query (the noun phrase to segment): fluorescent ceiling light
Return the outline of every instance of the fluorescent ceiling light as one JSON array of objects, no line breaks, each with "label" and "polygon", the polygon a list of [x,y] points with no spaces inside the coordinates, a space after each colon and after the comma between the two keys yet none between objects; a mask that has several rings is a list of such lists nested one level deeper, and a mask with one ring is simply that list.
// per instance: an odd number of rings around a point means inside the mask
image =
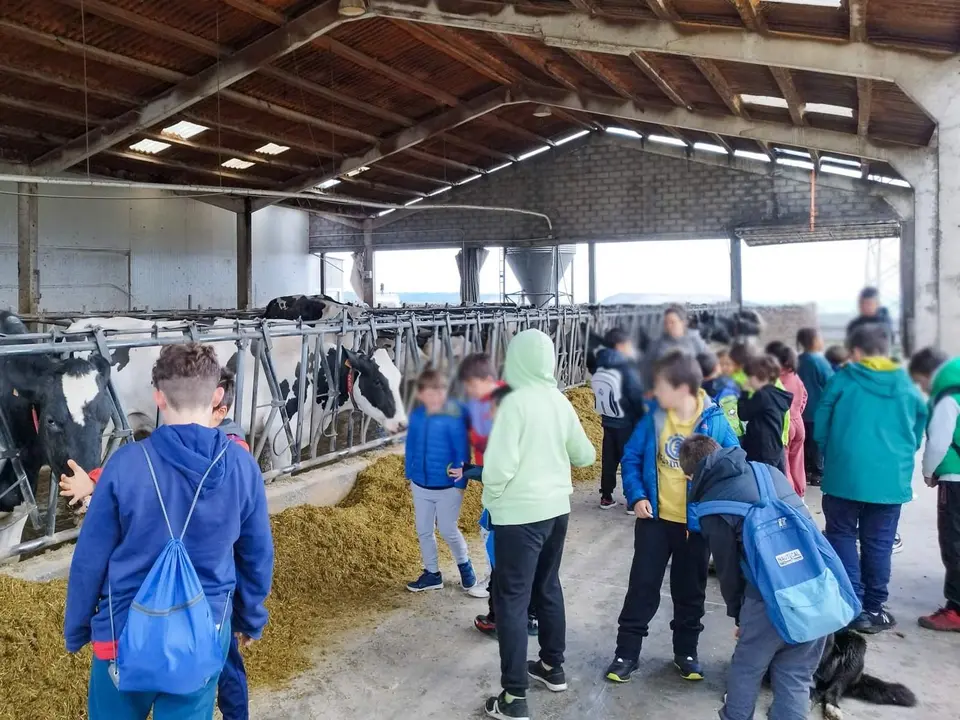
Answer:
[{"label": "fluorescent ceiling light", "polygon": [[550,146],[543,146],[523,154],[517,157],[517,161],[522,161],[540,154],[550,149]]},{"label": "fluorescent ceiling light", "polygon": [[510,166],[513,162],[507,162],[500,165],[494,167],[487,170],[487,174],[491,174],[497,172]]},{"label": "fluorescent ceiling light", "polygon": [[406,206],[410,206],[419,203],[423,201],[423,200],[422,196],[417,198],[413,199],[403,204]]},{"label": "fluorescent ceiling light", "polygon": [[825,103],[806,103],[803,108],[804,114],[822,114],[851,119],[853,118],[853,108]]},{"label": "fluorescent ceiling light", "polygon": [[786,4],[799,5],[839,9],[841,6],[841,0],[762,0],[765,2]]},{"label": "fluorescent ceiling light", "polygon": [[390,208],[392,209],[387,209],[380,212],[376,215],[379,219],[379,217],[383,217],[397,211],[396,210],[395,208]]},{"label": "fluorescent ceiling light", "polygon": [[475,174],[464,179],[456,183],[458,185],[464,185],[468,183],[472,182],[482,177],[482,174]]},{"label": "fluorescent ceiling light", "polygon": [[775,147],[775,152],[780,154],[789,155],[802,158],[809,159],[812,157],[808,151],[803,151],[785,148]]},{"label": "fluorescent ceiling light", "polygon": [[156,154],[170,147],[169,143],[162,142],[150,139],[143,139],[129,146],[130,149],[146,154]]},{"label": "fluorescent ceiling light", "polygon": [[222,163],[222,166],[233,169],[242,170],[252,167],[255,163],[236,158],[232,158]]},{"label": "fluorescent ceiling light", "polygon": [[657,143],[683,147],[687,147],[687,143],[684,141],[674,137],[652,134],[647,136],[647,140]]},{"label": "fluorescent ceiling light", "polygon": [[585,129],[580,131],[579,131],[558,140],[555,140],[555,144],[558,146],[565,144],[572,141],[589,134],[591,132]]},{"label": "fluorescent ceiling light", "polygon": [[903,180],[886,176],[876,175],[869,175],[868,180],[879,183],[894,186],[907,188],[911,187],[910,184]]},{"label": "fluorescent ceiling light", "polygon": [[737,149],[734,153],[735,157],[754,160],[764,162],[770,162],[770,157],[763,153],[741,150]]},{"label": "fluorescent ceiling light", "polygon": [[325,190],[336,186],[340,184],[342,180],[336,179],[329,179],[318,185],[316,187],[321,190]]},{"label": "fluorescent ceiling light", "polygon": [[605,128],[605,132],[616,135],[638,139],[642,138],[641,134],[633,130],[616,126],[609,126]]},{"label": "fluorescent ceiling light", "polygon": [[861,171],[856,169],[828,164],[822,164],[820,168],[822,172],[850,177],[853,178],[860,179],[862,175]]},{"label": "fluorescent ceiling light", "polygon": [[208,129],[207,127],[187,121],[181,121],[162,129],[162,134],[167,135],[175,136],[186,140]]},{"label": "fluorescent ceiling light", "polygon": [[346,173],[346,177],[350,177],[351,178],[356,176],[364,172],[369,170],[371,168],[364,166],[357,168]]},{"label": "fluorescent ceiling light", "polygon": [[728,151],[723,147],[718,145],[700,142],[696,142],[693,147],[696,150],[717,154],[728,155]]},{"label": "fluorescent ceiling light", "polygon": [[256,149],[255,152],[256,152],[268,155],[278,155],[290,149],[289,147],[280,145],[270,142]]},{"label": "fluorescent ceiling light", "polygon": [[831,156],[821,156],[821,163],[831,163],[839,165],[844,165],[856,168],[862,167],[861,161]]},{"label": "fluorescent ceiling light", "polygon": [[428,192],[428,196],[432,197],[448,192],[453,188],[450,186],[445,186],[440,188],[429,193]]},{"label": "fluorescent ceiling light", "polygon": [[799,168],[809,170],[813,170],[815,167],[811,161],[807,160],[808,161],[792,158],[778,158],[776,162],[780,165]]},{"label": "fluorescent ceiling light", "polygon": [[775,108],[788,109],[788,103],[784,98],[780,97],[762,95],[742,94],[740,96],[742,102],[749,105],[760,106]]}]

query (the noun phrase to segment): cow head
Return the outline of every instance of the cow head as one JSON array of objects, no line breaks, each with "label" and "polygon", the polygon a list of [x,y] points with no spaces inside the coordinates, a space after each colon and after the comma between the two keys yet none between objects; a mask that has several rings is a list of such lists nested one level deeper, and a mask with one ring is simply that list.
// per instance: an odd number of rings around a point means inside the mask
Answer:
[{"label": "cow head", "polygon": [[390,358],[386,350],[378,349],[370,356],[350,351],[345,349],[346,361],[354,377],[352,398],[357,408],[380,424],[391,434],[406,428],[407,418],[400,392],[402,377],[399,370]]}]

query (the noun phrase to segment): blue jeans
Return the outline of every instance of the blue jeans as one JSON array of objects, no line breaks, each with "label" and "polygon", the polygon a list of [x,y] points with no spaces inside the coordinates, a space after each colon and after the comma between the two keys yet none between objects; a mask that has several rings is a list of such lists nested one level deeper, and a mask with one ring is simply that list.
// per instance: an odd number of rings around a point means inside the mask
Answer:
[{"label": "blue jeans", "polygon": [[249,720],[247,677],[236,637],[232,637],[225,665],[218,682],[217,704],[225,720]]},{"label": "blue jeans", "polygon": [[[841,559],[850,580],[867,613],[878,613],[888,598],[888,586],[891,574],[891,561],[893,545],[902,506],[852,501],[828,495],[823,495],[822,506],[826,521],[825,535]],[[860,539],[860,554],[858,557],[856,541]]]}]

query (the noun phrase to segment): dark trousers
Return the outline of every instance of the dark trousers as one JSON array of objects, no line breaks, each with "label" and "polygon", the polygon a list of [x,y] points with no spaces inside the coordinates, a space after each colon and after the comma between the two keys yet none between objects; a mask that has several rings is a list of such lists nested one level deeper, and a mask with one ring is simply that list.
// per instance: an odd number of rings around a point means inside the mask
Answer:
[{"label": "dark trousers", "polygon": [[960,612],[960,482],[940,482],[938,489],[938,533],[941,556],[945,569],[945,578],[944,593],[948,608]]},{"label": "dark trousers", "polygon": [[632,434],[632,428],[603,427],[601,471],[601,485],[600,492],[602,496],[612,495],[617,485],[617,473],[627,444]]},{"label": "dark trousers", "polygon": [[248,720],[249,716],[247,678],[237,639],[232,637],[225,664],[218,681],[217,704],[225,720]]},{"label": "dark trousers", "polygon": [[[839,556],[865,611],[878,614],[888,598],[888,586],[891,574],[891,562],[893,545],[902,505],[868,503],[848,500],[825,494],[821,502],[826,522],[825,535]],[[856,541],[860,540],[860,554],[858,557]]]},{"label": "dark trousers", "polygon": [[704,613],[709,553],[707,544],[701,533],[688,533],[686,524],[658,520],[638,520],[635,524],[635,546],[627,593],[619,619],[616,657],[635,661],[639,656],[643,639],[648,635],[649,623],[657,613],[661,597],[660,593],[667,565],[671,558],[670,589],[674,607],[674,616],[670,626],[673,632],[673,648],[675,656],[696,657],[699,636],[703,629],[701,622]]},{"label": "dark trousers", "polygon": [[[488,585],[489,598],[488,599],[488,620],[492,623],[496,624],[496,614],[494,604],[494,596],[497,587],[496,574],[496,569],[492,567]],[[537,618],[534,602],[534,599],[531,593],[531,599],[527,609],[528,618]]]},{"label": "dark trousers", "polygon": [[820,479],[823,475],[823,458],[818,444],[814,439],[814,422],[811,420],[804,420],[805,435],[804,446],[804,462],[806,473],[809,477]]},{"label": "dark trousers", "polygon": [[531,524],[495,526],[494,535],[497,579],[494,600],[501,665],[501,686],[514,696],[524,696],[528,684],[527,661],[527,613],[532,600],[538,612],[540,659],[549,666],[560,666],[564,661],[566,624],[563,594],[559,579],[559,571],[568,524],[569,514]]}]

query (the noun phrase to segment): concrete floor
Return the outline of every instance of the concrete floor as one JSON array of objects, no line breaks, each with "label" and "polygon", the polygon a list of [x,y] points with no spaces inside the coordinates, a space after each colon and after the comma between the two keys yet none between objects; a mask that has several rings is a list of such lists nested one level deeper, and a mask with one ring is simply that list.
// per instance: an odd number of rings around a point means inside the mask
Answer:
[{"label": "concrete floor", "polygon": [[[716,581],[711,579],[700,653],[708,677],[703,683],[685,683],[672,668],[668,623],[671,611],[668,588],[664,587],[664,603],[644,647],[641,670],[627,686],[613,686],[603,681],[602,673],[614,650],[617,618],[624,595],[632,549],[632,523],[622,510],[599,511],[594,492],[577,491],[562,574],[566,594],[568,627],[567,674],[570,690],[556,695],[537,688],[530,691],[532,717],[542,720],[572,720],[581,718],[666,720],[715,718],[723,691],[723,677],[733,646],[733,623],[725,615]],[[496,642],[479,635],[470,625],[475,614],[484,611],[485,601],[470,599],[452,587],[441,592],[411,598],[406,606],[374,621],[368,631],[347,636],[340,647],[319,657],[315,669],[303,675],[288,689],[254,697],[252,716],[261,720],[427,719],[451,720],[482,717],[479,706],[498,686],[499,665]],[[915,618],[936,608],[941,601],[942,576],[935,532],[935,493],[917,483],[918,499],[905,508],[901,528],[906,549],[895,557],[889,607],[900,621],[898,629],[870,640],[866,671],[876,676],[905,683],[922,699],[917,709],[878,708],[850,700],[844,702],[845,717],[854,720],[960,719],[960,694],[954,689],[960,662],[960,635],[940,635],[919,629]],[[764,696],[756,717],[764,717],[770,699]],[[819,493],[812,489],[808,503],[819,506]],[[530,642],[530,658],[536,657],[537,645]]]}]

